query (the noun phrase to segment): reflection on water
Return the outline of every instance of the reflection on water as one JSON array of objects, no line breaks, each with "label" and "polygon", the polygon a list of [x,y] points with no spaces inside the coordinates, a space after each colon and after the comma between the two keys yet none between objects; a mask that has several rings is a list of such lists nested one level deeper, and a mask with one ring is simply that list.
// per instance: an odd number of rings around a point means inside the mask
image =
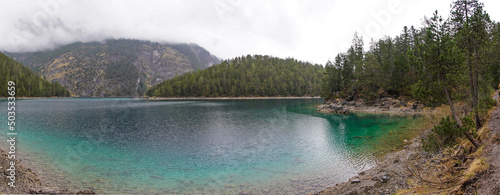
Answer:
[{"label": "reflection on water", "polygon": [[[317,113],[311,105],[322,103],[317,99],[289,100],[218,100],[196,101],[148,101],[128,99],[80,99],[47,99],[23,100],[18,102],[18,119],[25,161],[39,170],[44,180],[69,188],[90,188],[102,193],[207,193],[237,194],[245,189],[258,194],[301,194],[315,192],[345,180],[357,173],[374,165],[376,159],[368,151],[367,140],[375,140],[400,126],[406,125],[410,119],[385,116],[365,115],[354,115],[342,116]],[[4,117],[6,106],[1,106],[0,116]]]}]

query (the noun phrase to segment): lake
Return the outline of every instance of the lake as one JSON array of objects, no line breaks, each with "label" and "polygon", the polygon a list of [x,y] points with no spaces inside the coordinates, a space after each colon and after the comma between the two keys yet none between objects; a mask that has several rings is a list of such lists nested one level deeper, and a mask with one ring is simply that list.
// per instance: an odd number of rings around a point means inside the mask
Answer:
[{"label": "lake", "polygon": [[[244,191],[260,194],[294,194],[313,193],[343,181],[375,165],[377,159],[371,152],[377,141],[391,133],[404,130],[414,118],[383,115],[334,115],[317,113],[315,106],[321,103],[321,99],[237,100],[173,100],[165,101],[118,98],[69,98],[65,99],[40,99],[16,100],[16,121],[19,156],[25,164],[36,169],[41,180],[49,184],[71,189],[92,189],[99,193],[138,193],[237,194]],[[6,120],[6,101],[0,101],[0,117]],[[0,136],[5,139],[7,127],[2,124]],[[1,142],[4,150],[7,142]]]}]

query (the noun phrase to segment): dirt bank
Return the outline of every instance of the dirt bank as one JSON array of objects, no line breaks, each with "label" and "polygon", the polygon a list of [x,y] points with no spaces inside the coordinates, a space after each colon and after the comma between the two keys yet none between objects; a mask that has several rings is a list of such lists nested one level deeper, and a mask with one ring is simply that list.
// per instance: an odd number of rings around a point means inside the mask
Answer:
[{"label": "dirt bank", "polygon": [[[468,186],[467,192],[473,194],[477,191],[477,194],[500,194],[500,105],[492,111],[491,117],[489,122],[487,126],[490,130],[485,143],[484,149],[485,153],[483,157],[486,161],[489,166],[487,172],[482,175],[478,176],[476,180]],[[498,94],[495,94],[495,98],[498,103]]]}]

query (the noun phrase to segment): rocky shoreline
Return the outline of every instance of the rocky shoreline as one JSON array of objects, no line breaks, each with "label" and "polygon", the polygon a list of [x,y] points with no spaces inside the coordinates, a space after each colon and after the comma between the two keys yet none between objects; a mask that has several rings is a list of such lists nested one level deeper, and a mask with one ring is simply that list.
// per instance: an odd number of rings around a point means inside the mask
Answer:
[{"label": "rocky shoreline", "polygon": [[24,166],[21,162],[17,160],[13,161],[15,164],[15,187],[8,186],[8,182],[12,181],[7,177],[10,176],[10,171],[6,169],[10,169],[10,164],[11,160],[9,159],[6,151],[0,149],[0,170],[2,175],[0,178],[0,192],[3,193],[15,194],[24,193],[29,193],[30,189],[41,188],[41,183],[37,176],[35,172],[28,168]]},{"label": "rocky shoreline", "polygon": [[6,169],[10,169],[10,165],[11,159],[9,159],[6,151],[0,149],[0,174],[3,174],[0,178],[0,193],[13,194],[95,194],[95,192],[91,190],[72,191],[67,189],[61,189],[57,187],[48,187],[43,185],[37,175],[36,172],[25,166],[24,166],[22,162],[18,160],[12,161],[15,162],[15,187],[8,186],[8,184],[11,180],[6,177],[10,175],[10,171]]},{"label": "rocky shoreline", "polygon": [[418,103],[412,102],[403,98],[394,99],[392,98],[381,98],[374,101],[366,101],[361,99],[357,100],[347,99],[332,99],[327,101],[323,104],[319,105],[317,111],[324,113],[342,114],[361,113],[372,113],[401,114],[421,114],[424,110],[424,105]]},{"label": "rocky shoreline", "polygon": [[[409,141],[403,140],[404,145],[402,150],[385,155],[378,165],[368,170],[359,173],[345,182],[336,184],[318,193],[320,195],[331,195],[346,194],[350,195],[365,194],[499,194],[500,190],[498,177],[500,174],[500,105],[490,110],[489,119],[482,128],[477,131],[478,139],[482,141],[482,146],[476,149],[465,138],[458,141],[458,144],[436,153],[428,153],[422,148],[423,141],[432,132],[430,127]],[[400,110],[395,113],[409,114]],[[423,112],[418,110],[416,112]]]},{"label": "rocky shoreline", "polygon": [[[419,163],[427,163],[431,158],[436,157],[429,154],[422,149],[422,140],[426,138],[430,133],[430,129],[427,129],[409,141],[403,140],[404,145],[402,150],[396,152],[392,152],[384,156],[378,165],[368,170],[361,172],[356,176],[343,183],[339,183],[316,194],[324,195],[325,194],[329,195],[346,194],[352,195],[361,194],[395,194],[399,190],[409,188],[407,180],[413,177],[407,170],[408,168],[407,164],[411,162]],[[343,99],[332,99],[318,106],[317,112],[336,114],[368,113],[379,114],[416,115],[426,113],[430,113],[430,108],[424,108],[424,104],[419,104],[403,98],[396,99],[390,98],[381,98],[374,101],[355,100]]]}]

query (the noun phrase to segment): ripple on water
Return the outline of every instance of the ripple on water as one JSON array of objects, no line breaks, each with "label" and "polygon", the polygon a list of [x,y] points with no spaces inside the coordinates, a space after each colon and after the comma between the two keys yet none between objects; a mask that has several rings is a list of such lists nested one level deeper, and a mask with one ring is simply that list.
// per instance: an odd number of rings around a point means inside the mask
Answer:
[{"label": "ripple on water", "polygon": [[[77,190],[88,188],[100,193],[147,193],[182,194],[187,193],[236,194],[243,192],[270,194],[296,194],[313,193],[335,183],[343,181],[357,173],[374,165],[376,160],[370,152],[367,140],[373,141],[395,129],[404,129],[404,120],[389,117],[355,116],[340,116],[317,113],[311,105],[322,100],[252,100],[184,101],[148,101],[125,99],[73,99],[51,100],[42,99],[19,102],[20,127],[23,131],[23,145],[26,149],[23,155],[45,183]],[[0,106],[0,117],[5,117],[5,106]],[[67,151],[68,146],[73,149],[74,154]],[[78,162],[77,166],[71,166],[70,162]],[[82,147],[82,143],[92,143]]]}]

